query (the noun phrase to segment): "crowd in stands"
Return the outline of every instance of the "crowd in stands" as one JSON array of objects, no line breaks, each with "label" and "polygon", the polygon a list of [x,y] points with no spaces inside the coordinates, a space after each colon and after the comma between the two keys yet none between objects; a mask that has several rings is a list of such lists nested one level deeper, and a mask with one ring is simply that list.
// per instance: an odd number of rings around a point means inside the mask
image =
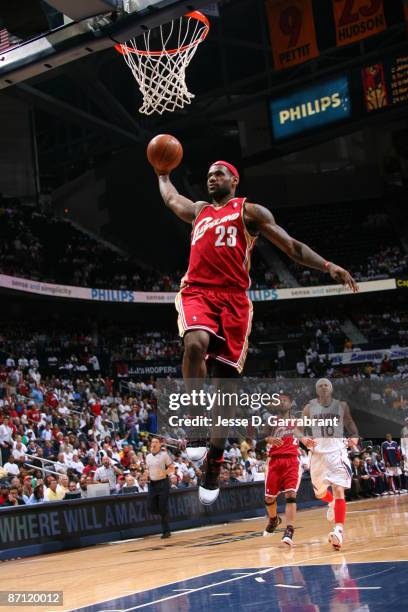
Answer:
[{"label": "crowd in stands", "polygon": [[[146,491],[147,476],[145,459],[148,447],[149,433],[155,432],[157,427],[155,386],[153,382],[133,383],[131,394],[126,396],[117,391],[111,378],[77,372],[73,377],[64,372],[49,376],[42,376],[35,363],[23,363],[20,358],[20,367],[5,365],[0,368],[0,448],[3,467],[0,471],[0,478],[7,480],[6,487],[0,494],[0,504],[10,484],[13,488],[10,501],[14,503],[13,496],[17,487],[19,503],[35,503],[60,499],[64,496],[68,499],[77,492],[86,497],[88,485],[109,480],[111,493],[125,493],[128,487],[136,487],[138,491]],[[233,445],[226,457],[226,467],[223,472],[223,483],[252,481],[256,472],[264,472],[264,462],[255,461],[251,451],[243,462]],[[201,475],[200,470],[194,466],[176,448],[174,455],[176,469],[170,486],[180,488],[196,485]],[[227,471],[231,478],[226,478]]]},{"label": "crowd in stands", "polygon": [[[180,270],[166,272],[150,269],[100,242],[75,227],[66,220],[20,204],[16,200],[5,199],[0,193],[0,272],[9,275],[60,284],[106,289],[144,291],[177,291],[184,272]],[[385,228],[379,241],[380,226],[376,222],[378,215],[360,215],[364,232],[357,235],[358,222],[343,212],[336,220],[336,240],[328,240],[322,227],[328,214],[333,222],[333,210],[305,217],[306,211],[298,210],[287,219],[288,230],[298,237],[297,227],[301,227],[305,234],[304,240],[327,258],[349,268],[358,281],[395,277],[408,272],[408,254],[404,252],[391,228],[389,218],[380,215]],[[251,273],[253,289],[283,288],[288,285],[265,262],[256,248],[253,253]],[[326,274],[298,265],[286,258],[285,263],[301,286],[328,284],[335,282]],[[310,235],[305,229],[312,222],[313,230]]]},{"label": "crowd in stands", "polygon": [[74,320],[70,323],[61,319],[54,318],[52,325],[27,323],[12,324],[6,320],[2,322],[0,336],[0,362],[10,368],[16,368],[24,373],[36,372],[36,376],[41,376],[41,372],[48,375],[84,373],[98,374],[113,371],[116,363],[123,362],[180,361],[182,352],[182,346],[176,333],[161,331],[141,332],[137,325],[127,324],[101,323],[98,327],[94,321],[83,319],[79,321]]},{"label": "crowd in stands", "polygon": [[[406,359],[389,359],[389,350],[395,347],[406,348],[408,336],[408,314],[401,308],[384,310],[367,314],[354,308],[341,314],[299,315],[294,322],[292,316],[264,317],[255,319],[250,342],[250,358],[270,359],[270,371],[275,372],[295,372],[300,377],[314,378],[321,376],[350,376],[373,379],[384,377],[407,379],[408,375]],[[33,380],[41,381],[41,376],[73,376],[87,373],[92,376],[120,374],[125,377],[132,365],[153,364],[180,365],[183,351],[181,341],[176,331],[141,331],[140,323],[115,323],[110,321],[86,319],[66,321],[63,315],[55,314],[50,321],[38,323],[2,321],[0,325],[0,364],[13,369],[17,378],[23,374],[29,374]],[[373,363],[333,365],[329,356],[335,353],[343,353],[370,350],[384,350],[383,359]],[[352,321],[356,330],[363,334],[366,343],[354,344],[343,330],[346,319]]]},{"label": "crowd in stands", "polygon": [[[408,465],[407,446],[408,438],[401,440],[401,447],[397,442],[392,440],[391,434],[387,434],[386,439],[381,445],[366,444],[363,449],[353,450],[349,452],[352,468],[352,488],[346,493],[348,500],[353,500],[372,497],[407,494],[408,485]],[[389,446],[393,452],[389,453]]]},{"label": "crowd in stands", "polygon": [[[321,205],[314,207],[279,209],[279,222],[295,237],[305,242],[327,259],[349,269],[358,281],[390,278],[408,273],[408,254],[403,249],[389,214],[384,211],[384,203],[375,202],[369,202],[333,204],[329,206]],[[288,268],[301,286],[331,284],[331,280],[327,275],[316,270],[308,269],[287,260]],[[334,233],[326,228],[335,228]]]},{"label": "crowd in stands", "polygon": [[351,314],[351,318],[356,326],[372,345],[379,346],[385,342],[390,346],[406,346],[408,339],[408,315],[406,310],[394,308],[395,309],[385,309],[378,313],[356,312]]},{"label": "crowd in stands", "polygon": [[[85,375],[75,380],[53,377],[36,382],[28,372],[17,380],[14,368],[5,367],[0,371],[0,447],[1,455],[0,478],[0,506],[31,504],[98,495],[98,484],[107,484],[109,494],[121,494],[147,491],[148,473],[146,466],[146,456],[149,446],[149,436],[157,430],[157,402],[154,383],[150,382],[133,384],[131,396],[125,396],[115,391],[112,379],[97,377],[92,379]],[[226,452],[222,478],[223,487],[238,482],[249,482],[263,477],[266,461],[243,443],[240,448],[235,442]],[[180,447],[171,448],[175,471],[171,477],[171,488],[185,488],[200,484],[201,470],[189,461]]]},{"label": "crowd in stands", "polygon": [[[29,207],[19,206],[18,202],[6,200],[0,195],[0,273],[52,283],[106,289],[142,291],[154,291],[173,292],[178,291],[184,272],[180,270],[167,273],[141,266],[130,258],[117,252],[78,229],[66,220],[54,216]],[[267,268],[260,257],[256,257],[257,264],[253,269],[253,288],[267,288],[280,286],[278,277]]]},{"label": "crowd in stands", "polygon": [[[17,386],[11,375],[12,371],[3,370],[0,381],[0,447],[2,463],[0,467],[0,507],[51,502],[105,494],[143,493],[147,491],[149,478],[146,462],[150,434],[156,431],[156,395],[153,383],[139,383],[131,397],[124,397],[114,391],[110,380],[87,380],[75,381],[53,379],[39,386],[28,379],[23,379]],[[401,450],[396,444],[394,456],[387,454],[386,449],[361,444],[348,450],[353,464],[353,483],[348,495],[352,499],[390,494],[406,494],[408,479],[407,443]],[[221,473],[221,486],[264,480],[265,474],[267,448],[258,445],[255,440],[248,437],[239,441],[231,439],[224,454],[224,462]],[[190,462],[182,449],[173,443],[168,449],[174,463],[174,472],[170,477],[170,488],[182,489],[199,485],[201,476],[200,467]],[[300,459],[304,474],[308,473],[310,458],[305,449],[301,449]],[[300,404],[299,397],[293,400],[293,415]]]},{"label": "crowd in stands", "polygon": [[124,255],[122,255],[79,230],[67,221],[28,207],[16,206],[12,207],[3,202],[0,194],[0,237],[1,241],[0,252],[1,257],[0,270],[4,274],[48,282],[68,285],[130,290],[163,291],[177,291],[180,281],[153,270],[145,269]]},{"label": "crowd in stands", "polygon": [[[370,255],[360,264],[352,264],[348,266],[346,262],[339,264],[347,267],[357,282],[390,278],[394,278],[408,273],[408,254],[398,245],[387,247],[375,253]],[[301,286],[305,286],[331,284],[331,280],[328,275],[316,270],[311,269],[290,263],[289,266],[291,271]]]}]

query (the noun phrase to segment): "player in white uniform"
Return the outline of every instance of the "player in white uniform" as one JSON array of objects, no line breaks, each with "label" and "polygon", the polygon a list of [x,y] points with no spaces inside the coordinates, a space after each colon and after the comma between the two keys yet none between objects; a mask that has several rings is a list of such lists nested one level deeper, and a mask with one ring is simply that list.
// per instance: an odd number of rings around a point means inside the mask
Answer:
[{"label": "player in white uniform", "polygon": [[[338,425],[316,426],[312,427],[312,440],[307,444],[312,450],[310,469],[312,484],[317,498],[329,504],[327,515],[328,520],[336,523],[329,535],[329,541],[337,551],[341,548],[343,541],[343,535],[346,512],[345,489],[350,488],[352,471],[347,452],[347,440],[344,436],[345,429],[351,437],[350,442],[354,444],[358,442],[357,428],[351,416],[349,407],[347,403],[333,398],[333,388],[331,383],[328,379],[322,378],[316,382],[316,390],[317,398],[312,399],[304,408],[303,415],[311,418],[333,420],[337,417]],[[332,492],[327,489],[331,486]]]},{"label": "player in white uniform", "polygon": [[406,417],[405,420],[405,426],[402,428],[401,433],[401,439],[400,444],[401,452],[404,462],[404,467],[406,467],[408,463],[408,417]]}]

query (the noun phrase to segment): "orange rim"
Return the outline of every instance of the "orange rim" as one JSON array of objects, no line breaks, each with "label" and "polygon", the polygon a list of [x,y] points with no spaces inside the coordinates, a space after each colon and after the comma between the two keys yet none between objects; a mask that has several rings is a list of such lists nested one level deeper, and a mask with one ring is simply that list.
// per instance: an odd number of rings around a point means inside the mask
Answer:
[{"label": "orange rim", "polygon": [[207,17],[199,11],[193,11],[184,15],[184,17],[192,18],[203,23],[205,25],[205,29],[199,38],[195,41],[187,45],[177,48],[169,50],[154,51],[140,50],[129,47],[125,44],[116,44],[115,49],[123,55],[130,53],[146,56],[159,56],[165,54],[171,55],[185,51],[199,44],[204,41],[208,34],[210,29],[210,23]]}]

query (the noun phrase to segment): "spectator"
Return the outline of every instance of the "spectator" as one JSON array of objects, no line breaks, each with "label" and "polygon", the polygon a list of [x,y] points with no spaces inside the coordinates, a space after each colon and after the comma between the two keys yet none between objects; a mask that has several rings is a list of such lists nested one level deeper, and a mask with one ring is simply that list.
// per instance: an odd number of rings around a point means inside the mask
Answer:
[{"label": "spectator", "polygon": [[18,466],[15,462],[15,457],[11,453],[7,461],[3,466],[5,470],[9,475],[18,476],[20,472],[20,470]]},{"label": "spectator", "polygon": [[49,486],[45,491],[44,499],[48,502],[59,501],[63,499],[65,493],[61,493],[63,492],[57,490],[58,483],[56,479],[54,477],[50,477],[48,481],[49,485]]},{"label": "spectator", "polygon": [[41,483],[35,487],[32,494],[29,499],[27,503],[30,505],[33,504],[43,503],[43,502],[47,501],[44,496],[44,485]]},{"label": "spectator", "polygon": [[0,482],[0,507],[6,506],[8,501],[9,491],[9,485],[3,482]]},{"label": "spectator", "polygon": [[87,464],[84,468],[82,473],[85,477],[89,477],[93,479],[98,466],[97,467],[95,457],[96,456],[93,455],[89,456]]},{"label": "spectator", "polygon": [[250,438],[247,438],[241,442],[240,449],[241,455],[243,460],[246,461],[246,460],[248,456],[248,452],[252,447],[252,442]]},{"label": "spectator", "polygon": [[62,494],[63,499],[64,498],[69,489],[69,480],[68,476],[64,474],[59,477],[57,487],[57,491]]},{"label": "spectator", "polygon": [[369,475],[363,463],[359,457],[355,457],[352,462],[352,484],[349,495],[350,499],[357,499],[360,497],[371,497],[373,494],[373,489],[371,480]]},{"label": "spectator", "polygon": [[94,475],[94,482],[109,483],[110,489],[112,491],[114,491],[116,487],[116,476],[123,473],[117,467],[113,466],[111,461],[109,457],[105,456],[102,459],[102,463],[101,467],[97,468]]},{"label": "spectator", "polygon": [[13,429],[9,425],[9,418],[6,416],[4,416],[2,424],[0,424],[0,446],[2,462],[3,466],[7,462],[13,445],[13,441],[12,437]]},{"label": "spectator", "polygon": [[139,478],[137,483],[139,492],[142,493],[147,493],[148,491],[148,477],[147,472],[142,473]]},{"label": "spectator", "polygon": [[386,487],[385,476],[383,471],[381,471],[377,463],[374,463],[371,456],[366,458],[366,465],[365,465],[367,472],[370,477],[372,485],[372,490],[375,496],[379,496],[385,494]]},{"label": "spectator", "polygon": [[25,502],[23,498],[19,495],[18,489],[19,488],[11,486],[9,490],[8,500],[6,504],[5,505],[13,506],[24,505],[25,505]]},{"label": "spectator", "polygon": [[74,481],[70,481],[68,487],[68,489],[65,494],[64,499],[64,500],[77,499],[81,497],[81,492],[76,482]]}]

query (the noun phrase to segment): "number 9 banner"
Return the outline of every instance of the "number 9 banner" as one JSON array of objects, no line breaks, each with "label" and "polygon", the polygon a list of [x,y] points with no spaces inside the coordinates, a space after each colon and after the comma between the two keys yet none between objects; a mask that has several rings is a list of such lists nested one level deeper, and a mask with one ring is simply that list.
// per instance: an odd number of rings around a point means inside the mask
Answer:
[{"label": "number 9 banner", "polygon": [[312,5],[312,0],[267,0],[266,5],[270,32],[271,44],[273,51],[275,69],[283,69],[303,63],[319,55],[316,39]]},{"label": "number 9 banner", "polygon": [[337,45],[342,46],[350,44],[384,31],[387,26],[384,11],[383,0],[333,0],[333,5],[336,33]]}]

